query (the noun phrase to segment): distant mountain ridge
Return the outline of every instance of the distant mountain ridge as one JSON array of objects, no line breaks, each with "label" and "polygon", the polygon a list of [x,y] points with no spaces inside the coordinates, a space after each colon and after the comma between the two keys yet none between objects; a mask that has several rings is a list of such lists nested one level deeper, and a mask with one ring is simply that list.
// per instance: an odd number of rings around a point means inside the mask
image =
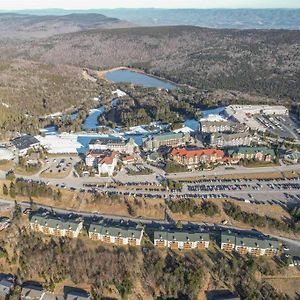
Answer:
[{"label": "distant mountain ridge", "polygon": [[213,28],[251,29],[300,29],[300,9],[152,9],[106,9],[76,10],[49,9],[43,10],[29,10],[19,11],[19,13],[23,13],[37,15],[63,15],[73,13],[98,13],[103,14],[109,17],[121,19],[142,26],[153,26],[176,25],[188,25]]},{"label": "distant mountain ridge", "polygon": [[46,38],[58,34],[62,34],[95,29],[102,29],[128,27],[133,26],[129,22],[120,20],[116,18],[108,17],[101,14],[91,13],[88,14],[84,13],[74,13],[63,15],[38,15],[14,13],[2,13],[0,16],[0,38],[19,39]]}]

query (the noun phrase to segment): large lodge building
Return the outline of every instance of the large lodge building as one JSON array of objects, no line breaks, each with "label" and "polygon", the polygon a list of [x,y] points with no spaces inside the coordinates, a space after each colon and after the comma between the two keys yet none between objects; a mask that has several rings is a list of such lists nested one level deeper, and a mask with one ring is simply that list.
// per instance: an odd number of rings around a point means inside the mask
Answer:
[{"label": "large lodge building", "polygon": [[184,148],[173,148],[170,153],[170,158],[179,164],[183,165],[189,168],[195,168],[202,164],[211,165],[209,164],[224,163],[237,163],[241,160],[253,160],[258,161],[271,162],[275,159],[276,155],[274,150],[270,148],[266,147],[231,147],[229,148],[225,148],[225,150],[210,148],[212,149]]},{"label": "large lodge building", "polygon": [[143,139],[143,146],[144,150],[149,151],[153,151],[158,149],[163,146],[172,147],[182,146],[191,141],[191,137],[189,133],[180,133],[182,132],[177,133],[173,132],[168,132],[170,133],[155,134],[146,138]]},{"label": "large lodge building", "polygon": [[220,162],[223,160],[224,156],[224,152],[223,150],[213,149],[195,149],[177,148],[173,148],[170,154],[171,158],[177,162],[178,163],[186,166],[190,168],[195,167],[202,163],[206,164],[217,163],[215,162]]}]

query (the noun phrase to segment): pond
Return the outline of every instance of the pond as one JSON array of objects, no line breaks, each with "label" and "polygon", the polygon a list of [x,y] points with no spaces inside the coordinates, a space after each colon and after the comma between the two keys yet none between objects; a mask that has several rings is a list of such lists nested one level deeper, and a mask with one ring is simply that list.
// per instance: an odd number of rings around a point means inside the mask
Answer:
[{"label": "pond", "polygon": [[107,72],[105,75],[105,79],[111,81],[115,83],[130,83],[143,86],[144,87],[151,87],[169,90],[175,89],[176,88],[176,84],[171,83],[167,81],[160,79],[154,77],[146,74],[136,72],[128,70],[115,70],[113,71]]}]

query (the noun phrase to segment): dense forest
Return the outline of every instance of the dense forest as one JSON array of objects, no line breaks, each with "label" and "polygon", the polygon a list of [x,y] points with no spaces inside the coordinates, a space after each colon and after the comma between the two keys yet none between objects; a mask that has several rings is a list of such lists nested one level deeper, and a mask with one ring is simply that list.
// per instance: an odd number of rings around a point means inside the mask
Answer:
[{"label": "dense forest", "polygon": [[165,77],[178,83],[185,83],[201,89],[213,89],[234,90],[268,96],[278,99],[288,98],[294,101],[299,101],[300,87],[300,76],[299,72],[300,58],[300,31],[276,30],[245,30],[211,29],[188,26],[175,26],[171,27],[154,27],[96,30],[59,35],[50,38],[24,42],[14,41],[0,41],[0,53],[2,58],[22,58],[57,64],[67,64],[102,69],[123,65],[128,65],[141,68],[151,73]]},{"label": "dense forest", "polygon": [[65,280],[71,281],[75,284],[87,284],[91,286],[93,299],[102,299],[102,295],[117,296],[126,299],[197,299],[199,293],[204,293],[207,287],[212,290],[220,287],[224,287],[232,291],[238,292],[242,299],[290,299],[288,296],[281,294],[265,281],[258,280],[257,274],[268,275],[282,274],[286,268],[285,263],[262,257],[260,258],[229,256],[214,247],[207,251],[190,251],[183,253],[169,250],[163,251],[154,248],[150,242],[146,241],[142,248],[122,247],[105,247],[96,242],[92,242],[83,236],[76,240],[52,238],[46,238],[39,234],[31,233],[15,224],[10,230],[10,236],[14,238],[15,251],[9,255],[9,242],[3,238],[0,242],[1,260],[1,271],[16,269],[19,281],[41,278],[48,290],[53,290],[57,284]]},{"label": "dense forest", "polygon": [[15,131],[37,133],[37,129],[52,122],[49,120],[40,120],[39,117],[62,111],[75,110],[81,107],[85,109],[75,124],[63,119],[54,122],[64,131],[79,130],[89,109],[95,106],[91,101],[96,96],[100,96],[101,105],[112,99],[111,91],[117,86],[103,80],[94,81],[83,75],[83,68],[90,68],[96,74],[95,70],[125,65],[140,68],[152,74],[164,77],[181,84],[187,84],[169,94],[158,91],[143,91],[126,86],[133,103],[128,102],[115,109],[108,109],[103,124],[118,124],[129,126],[160,120],[174,123],[175,127],[180,125],[184,116],[194,117],[195,109],[213,105],[225,105],[229,103],[277,103],[289,105],[300,101],[300,76],[299,72],[300,60],[300,32],[280,30],[222,30],[186,26],[108,29],[91,30],[53,36],[46,39],[17,40],[9,39],[0,41],[0,130],[2,134]]}]

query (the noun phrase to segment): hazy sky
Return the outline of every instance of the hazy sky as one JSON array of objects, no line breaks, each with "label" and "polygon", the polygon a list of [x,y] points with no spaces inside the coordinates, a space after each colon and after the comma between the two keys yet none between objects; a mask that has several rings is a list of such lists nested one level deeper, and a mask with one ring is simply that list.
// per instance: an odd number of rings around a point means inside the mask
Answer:
[{"label": "hazy sky", "polygon": [[79,9],[100,8],[109,8],[124,7],[128,8],[137,7],[150,7],[173,8],[300,8],[300,0],[0,0],[0,9],[4,10],[17,9],[51,8]]}]

